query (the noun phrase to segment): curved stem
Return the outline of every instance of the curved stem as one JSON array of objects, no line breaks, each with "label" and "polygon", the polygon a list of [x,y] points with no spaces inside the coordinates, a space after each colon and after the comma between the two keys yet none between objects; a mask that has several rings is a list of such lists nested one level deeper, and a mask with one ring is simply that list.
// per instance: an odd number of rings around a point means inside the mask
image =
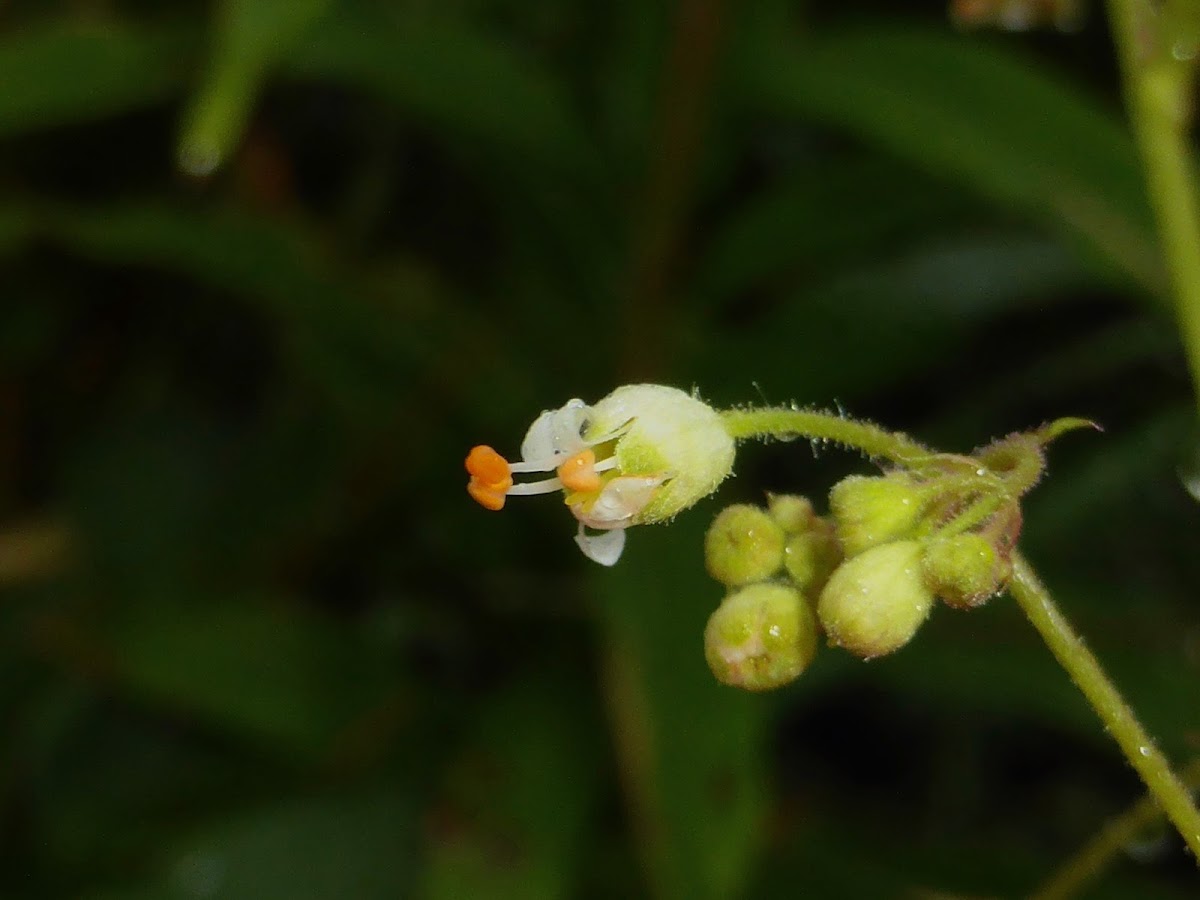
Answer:
[{"label": "curved stem", "polygon": [[1037,437],[1033,435],[1017,434],[996,442],[978,452],[978,458],[982,464],[998,473],[1013,496],[1023,495],[1033,488],[1045,472],[1045,456]]},{"label": "curved stem", "polygon": [[[1108,822],[1097,835],[1062,865],[1053,875],[1031,894],[1031,900],[1064,900],[1075,895],[1101,874],[1112,858],[1137,838],[1140,832],[1161,818],[1163,812],[1153,796],[1145,796],[1127,810]],[[1200,757],[1193,760],[1180,771],[1180,778],[1186,786],[1193,789],[1200,786]]]},{"label": "curved stem", "polygon": [[727,410],[721,413],[727,432],[736,439],[759,437],[771,437],[779,439],[802,438],[832,442],[861,451],[870,457],[886,459],[901,464],[912,464],[930,457],[932,451],[903,434],[888,431],[872,424],[847,419],[835,414],[808,410],[798,410],[786,408],[740,409]]},{"label": "curved stem", "polygon": [[1189,791],[1172,771],[1165,757],[1157,748],[1093,655],[1060,612],[1057,606],[1028,563],[1018,552],[1013,554],[1014,575],[1009,591],[1057,659],[1097,713],[1106,729],[1117,742],[1126,758],[1146,785],[1151,795],[1180,833],[1196,860],[1200,862],[1200,814],[1192,802]]}]

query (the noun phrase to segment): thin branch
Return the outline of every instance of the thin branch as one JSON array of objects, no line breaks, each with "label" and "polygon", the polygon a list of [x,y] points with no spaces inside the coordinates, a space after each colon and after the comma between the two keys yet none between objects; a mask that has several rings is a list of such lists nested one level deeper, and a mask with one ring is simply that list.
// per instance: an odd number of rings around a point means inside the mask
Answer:
[{"label": "thin branch", "polygon": [[[1154,797],[1148,794],[1128,809],[1108,822],[1097,835],[1069,859],[1040,887],[1031,896],[1031,900],[1064,900],[1075,895],[1100,876],[1113,858],[1138,837],[1142,831],[1162,818],[1163,813]],[[1200,785],[1200,757],[1193,760],[1180,771],[1180,778],[1188,788],[1194,789]]]},{"label": "thin branch", "polygon": [[1193,853],[1194,859],[1200,862],[1200,815],[1192,801],[1189,790],[1172,771],[1168,762],[1137,719],[1133,711],[1104,672],[1098,661],[1064,617],[1028,563],[1018,552],[1013,555],[1014,573],[1010,592],[1057,659],[1097,713],[1107,730]]}]

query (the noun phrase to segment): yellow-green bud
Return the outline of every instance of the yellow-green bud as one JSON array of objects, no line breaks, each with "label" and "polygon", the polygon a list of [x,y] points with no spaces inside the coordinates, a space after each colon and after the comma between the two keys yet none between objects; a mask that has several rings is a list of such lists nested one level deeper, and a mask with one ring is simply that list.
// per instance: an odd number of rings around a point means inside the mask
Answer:
[{"label": "yellow-green bud", "polygon": [[830,494],[830,509],[836,524],[837,534],[847,558],[853,557],[869,548],[907,537],[911,534],[922,512],[923,492],[908,479],[902,476],[873,477],[850,476],[834,486]]},{"label": "yellow-green bud", "polygon": [[930,541],[924,548],[922,566],[926,582],[936,595],[949,605],[958,608],[972,608],[980,605],[1000,591],[1011,575],[1011,563],[989,540],[978,534],[966,533]]},{"label": "yellow-green bud", "polygon": [[593,406],[584,438],[589,441],[607,433],[617,433],[613,454],[617,461],[617,470],[623,475],[662,476],[666,479],[646,505],[636,512],[629,524],[649,524],[667,520],[713,492],[732,470],[736,448],[718,413],[702,401],[679,389],[662,385],[640,384],[618,388]]},{"label": "yellow-green bud", "polygon": [[784,550],[784,568],[794,584],[809,596],[817,596],[834,570],[842,561],[841,549],[829,521],[815,516],[807,530],[789,537]]},{"label": "yellow-green bud", "polygon": [[821,594],[818,605],[818,616],[830,642],[868,660],[892,652],[907,644],[928,615],[935,597],[924,581],[921,566],[922,547],[919,541],[905,540],[876,546],[845,562],[833,573]]},{"label": "yellow-green bud", "polygon": [[785,537],[783,529],[765,510],[753,506],[741,504],[728,507],[717,515],[706,534],[705,543],[705,559],[707,569],[711,576],[726,586],[735,587],[766,579],[778,572],[783,566]]},{"label": "yellow-green bud", "polygon": [[793,588],[776,583],[761,583],[749,586],[731,594],[711,616],[705,631],[705,657],[714,675],[721,683],[754,691],[774,689],[794,681],[813,660],[817,647],[817,625],[812,611],[799,592]]},{"label": "yellow-green bud", "polygon": [[806,497],[795,495],[786,495],[768,494],[768,508],[771,515],[788,535],[803,532],[809,528],[814,518],[814,512],[812,504]]}]

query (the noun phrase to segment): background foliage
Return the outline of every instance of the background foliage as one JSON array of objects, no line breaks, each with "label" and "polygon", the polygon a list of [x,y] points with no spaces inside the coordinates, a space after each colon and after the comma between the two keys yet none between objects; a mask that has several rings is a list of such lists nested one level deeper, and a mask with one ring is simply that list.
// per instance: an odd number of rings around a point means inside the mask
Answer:
[{"label": "background foliage", "polygon": [[[1190,401],[1134,147],[1122,122],[1111,48],[1098,13],[1075,35],[961,33],[934,4],[609,0],[222,0],[14,0],[0,7],[0,417],[1,895],[7,898],[691,898],[1021,896],[1141,791],[1089,711],[1008,600],[967,615],[940,609],[912,646],[869,666],[828,650],[792,689],[753,697],[716,686],[704,667],[700,633],[721,592],[701,571],[701,532],[723,502],[760,499],[764,489],[820,494],[863,461],[792,443],[744,448],[735,482],[669,528],[635,530],[619,567],[601,571],[573,551],[569,517],[553,503],[514,503],[498,518],[468,502],[460,460],[477,441],[513,451],[536,412],[640,378],[698,387],[717,405],[765,399],[844,407],[953,450],[1067,413],[1096,418],[1107,433],[1070,436],[1053,449],[1051,477],[1027,504],[1026,550],[1168,752],[1180,760],[1200,749],[1197,510],[1175,475],[1190,443]],[[1165,830],[1134,846],[1093,897],[1193,896],[1196,870]]]}]

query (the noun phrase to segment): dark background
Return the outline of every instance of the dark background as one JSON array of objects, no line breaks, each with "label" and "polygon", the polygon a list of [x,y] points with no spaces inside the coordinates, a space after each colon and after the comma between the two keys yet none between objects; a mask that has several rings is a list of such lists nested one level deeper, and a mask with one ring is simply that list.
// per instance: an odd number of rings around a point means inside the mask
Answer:
[{"label": "dark background", "polygon": [[[1101,8],[1071,34],[960,30],[938,3],[802,3],[773,0],[226,0],[9,0],[0,14],[0,897],[104,900],[466,898],[1022,897],[1141,791],[1135,776],[1009,599],[967,614],[940,608],[908,648],[868,665],[830,648],[794,686],[762,697],[719,687],[704,667],[701,631],[722,590],[702,572],[701,533],[722,505],[785,490],[819,497],[862,459],[799,443],[744,446],[735,480],[670,526],[634,529],[620,565],[602,570],[576,553],[571,516],[552,498],[514,500],[495,515],[468,500],[461,460],[474,443],[512,455],[538,412],[639,379],[697,388],[715,405],[794,402],[846,409],[953,451],[1065,414],[1095,418],[1107,431],[1070,434],[1051,450],[1050,476],[1026,502],[1025,550],[1172,758],[1200,752],[1199,511],[1176,474],[1191,450],[1192,401]],[[1195,897],[1196,869],[1164,827],[1118,858],[1096,897]]]}]

